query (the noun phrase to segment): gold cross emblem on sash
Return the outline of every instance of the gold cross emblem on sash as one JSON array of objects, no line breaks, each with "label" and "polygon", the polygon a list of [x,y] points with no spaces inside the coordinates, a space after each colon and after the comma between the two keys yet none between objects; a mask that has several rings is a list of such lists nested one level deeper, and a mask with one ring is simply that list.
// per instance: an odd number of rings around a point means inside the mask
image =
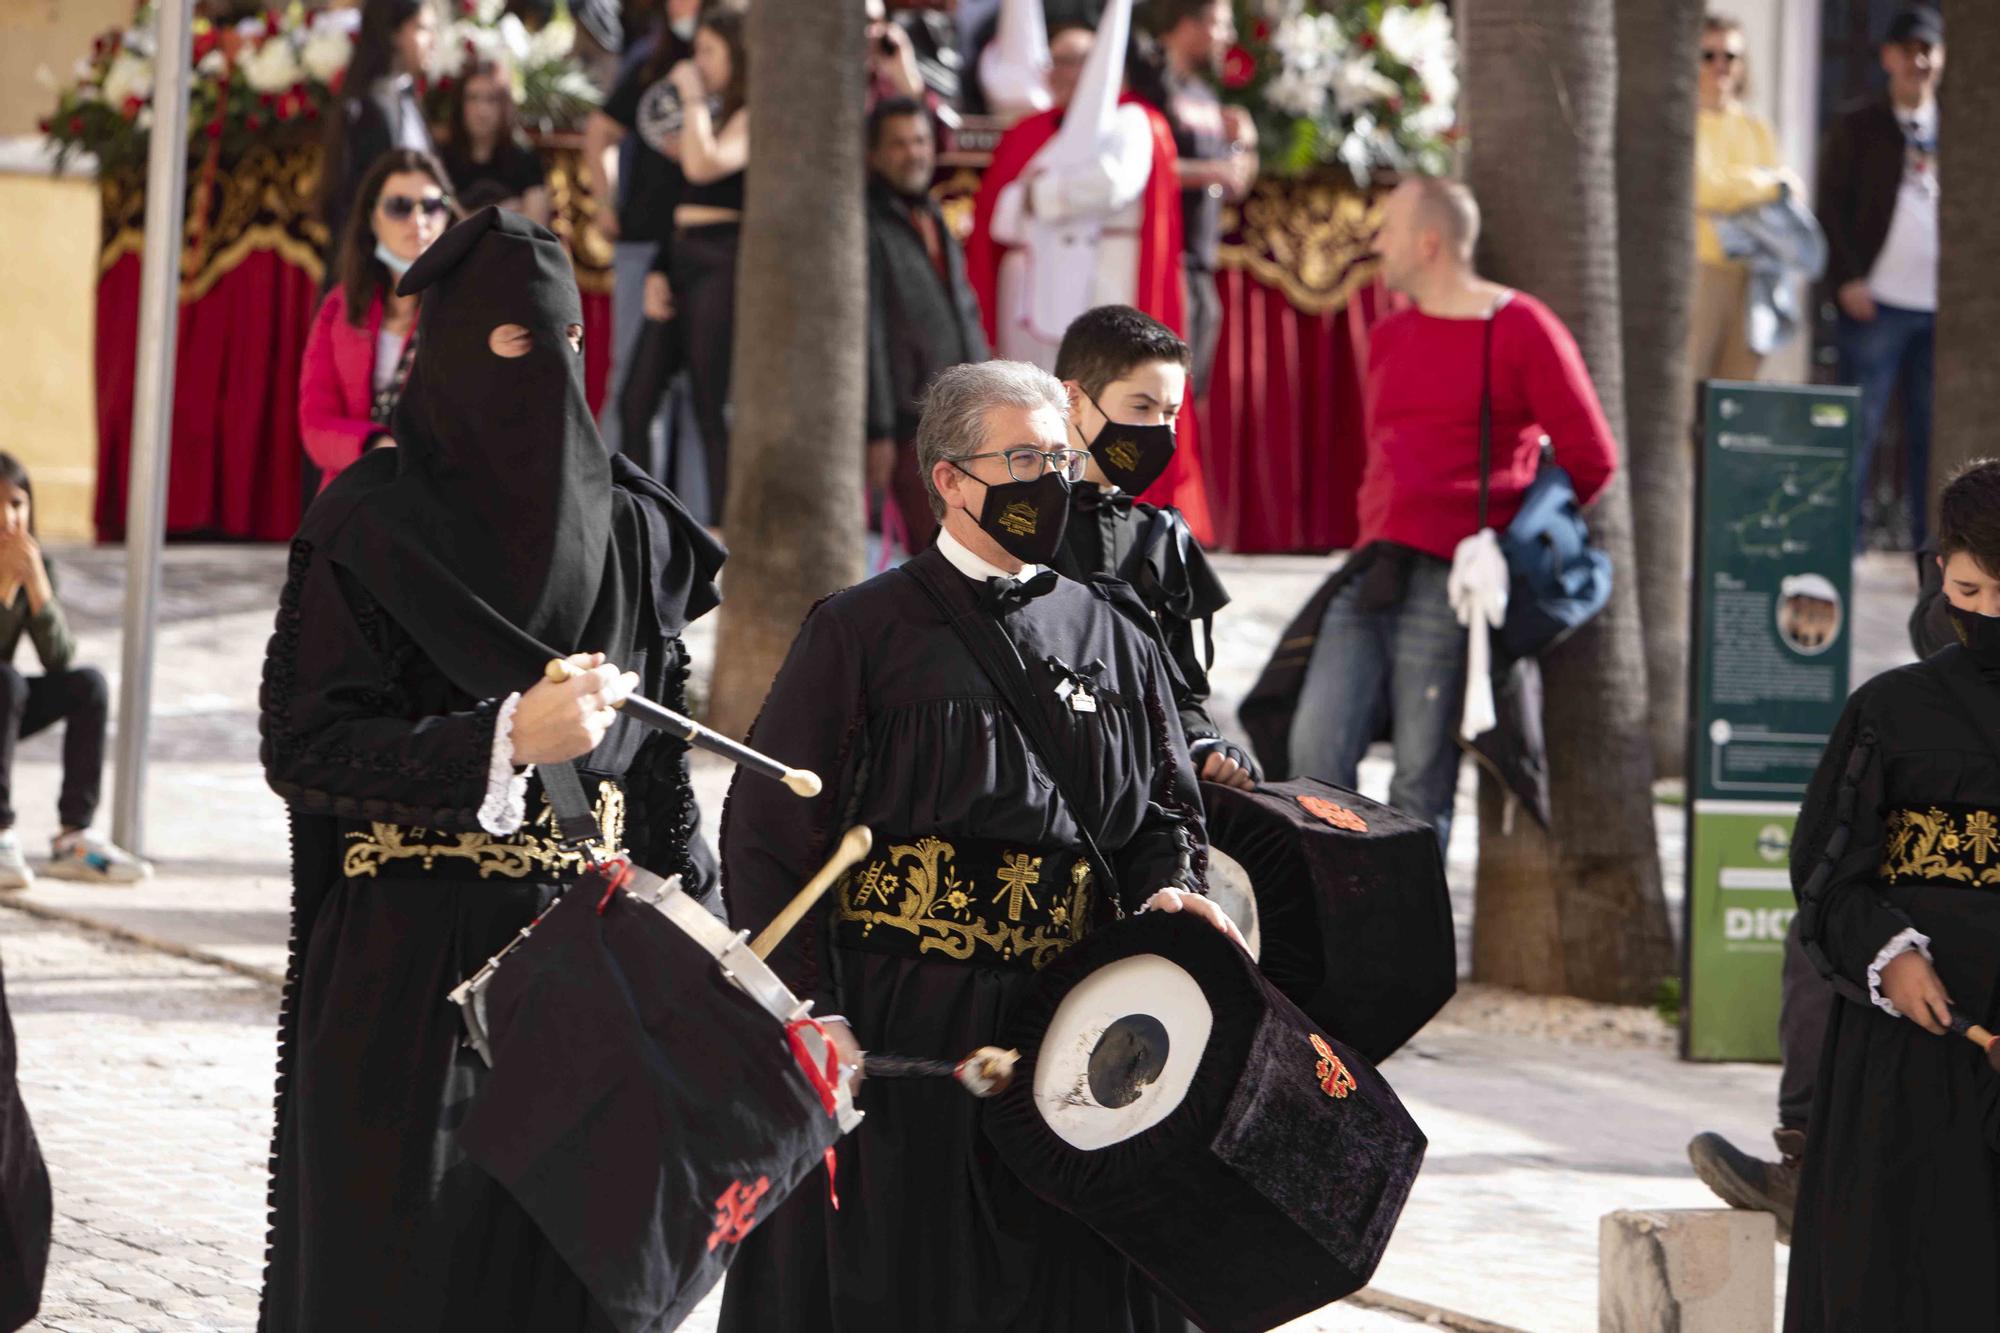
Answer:
[{"label": "gold cross emblem on sash", "polygon": [[1031,906],[1040,906],[1028,888],[1040,881],[1039,868],[1043,858],[1025,853],[1009,852],[1002,855],[1002,867],[995,874],[1004,887],[991,898],[996,904],[1005,896],[1008,904],[1008,919],[1020,921],[1023,899]]}]

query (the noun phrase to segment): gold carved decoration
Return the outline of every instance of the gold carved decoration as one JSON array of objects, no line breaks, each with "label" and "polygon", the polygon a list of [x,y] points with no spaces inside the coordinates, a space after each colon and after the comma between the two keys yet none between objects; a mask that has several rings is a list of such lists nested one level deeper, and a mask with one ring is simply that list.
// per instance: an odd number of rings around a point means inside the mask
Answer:
[{"label": "gold carved decoration", "polygon": [[2000,816],[1989,810],[1976,810],[1956,815],[1934,806],[1927,809],[1899,808],[1890,811],[1885,822],[1885,851],[1880,873],[1890,884],[1903,880],[1951,881],[1979,887],[2000,885]]},{"label": "gold carved decoration", "polygon": [[1369,248],[1380,221],[1384,193],[1360,190],[1339,176],[1261,177],[1245,201],[1224,213],[1224,240],[1218,255],[1219,267],[1245,271],[1262,283],[1281,290],[1291,304],[1307,314],[1323,314],[1343,308],[1353,294],[1375,280],[1377,267]]},{"label": "gold carved decoration", "polygon": [[[442,862],[465,862],[482,878],[524,879],[536,875],[575,874],[585,869],[588,861],[582,850],[565,848],[555,836],[553,813],[544,795],[537,817],[514,834],[502,837],[482,832],[446,834],[420,827],[374,822],[368,831],[352,833],[343,860],[343,873],[350,878],[376,877],[384,866],[395,862],[416,861],[426,873]],[[624,843],[624,793],[614,782],[601,782],[595,812],[604,840],[592,848],[601,859],[615,856]]]},{"label": "gold carved decoration", "polygon": [[841,921],[853,924],[865,939],[879,930],[903,933],[919,954],[938,953],[955,960],[1020,961],[1037,970],[1081,938],[1088,921],[1092,876],[1087,860],[1076,861],[1063,885],[1043,884],[1044,857],[1027,851],[1002,852],[990,887],[963,876],[954,844],[928,835],[906,844],[895,844],[848,875],[840,884],[836,911]]}]

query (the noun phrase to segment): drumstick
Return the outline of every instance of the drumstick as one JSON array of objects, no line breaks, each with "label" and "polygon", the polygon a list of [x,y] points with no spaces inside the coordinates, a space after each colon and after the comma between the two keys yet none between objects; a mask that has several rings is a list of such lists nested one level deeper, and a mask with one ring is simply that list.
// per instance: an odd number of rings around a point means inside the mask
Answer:
[{"label": "drumstick", "polygon": [[1953,1008],[1949,1031],[1962,1036],[1984,1049],[1989,1064],[1996,1072],[2000,1072],[2000,1038],[1980,1025],[1972,1022],[1963,1014]]},{"label": "drumstick", "polygon": [[830,858],[812,878],[754,939],[751,945],[752,952],[760,959],[767,958],[785,936],[806,914],[834,882],[852,866],[868,854],[872,846],[872,834],[868,826],[856,825],[846,832]]},{"label": "drumstick", "polygon": [[[800,797],[812,797],[821,793],[822,783],[818,775],[808,770],[791,768],[779,761],[710,729],[643,696],[632,694],[616,705],[643,725],[681,737],[693,745],[719,755],[742,767],[779,781]],[[553,683],[560,683],[581,673],[567,660],[558,658],[550,661],[545,669],[546,678]]]}]

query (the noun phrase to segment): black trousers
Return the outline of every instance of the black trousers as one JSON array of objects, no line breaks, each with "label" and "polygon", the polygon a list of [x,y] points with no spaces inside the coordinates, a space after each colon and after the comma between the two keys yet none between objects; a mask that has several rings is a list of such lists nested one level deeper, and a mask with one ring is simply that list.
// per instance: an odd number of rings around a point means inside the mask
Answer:
[{"label": "black trousers", "polygon": [[1780,1128],[1804,1130],[1808,1127],[1826,1032],[1833,1006],[1839,1001],[1830,984],[1806,957],[1800,941],[1798,922],[1795,916],[1785,938],[1782,968],[1779,1031],[1782,1068],[1778,1104]]},{"label": "black trousers", "polygon": [[720,524],[725,514],[728,474],[730,385],[737,259],[741,227],[732,223],[687,228],[677,232],[670,257],[673,298],[693,396],[695,413],[707,464],[710,522]]},{"label": "black trousers", "polygon": [[1211,271],[1190,265],[1186,268],[1188,340],[1191,353],[1192,387],[1195,395],[1204,395],[1208,388],[1219,344],[1222,307],[1215,274]]},{"label": "black trousers", "polygon": [[13,827],[16,818],[12,800],[12,773],[18,741],[64,721],[63,774],[58,810],[63,826],[80,829],[92,823],[100,798],[108,715],[108,685],[102,673],[88,666],[28,678],[10,664],[0,664],[0,829]]}]

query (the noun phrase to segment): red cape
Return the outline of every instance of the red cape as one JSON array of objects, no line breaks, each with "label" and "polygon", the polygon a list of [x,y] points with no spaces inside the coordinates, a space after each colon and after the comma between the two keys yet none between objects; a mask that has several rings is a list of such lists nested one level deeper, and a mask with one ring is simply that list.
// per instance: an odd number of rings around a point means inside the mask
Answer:
[{"label": "red cape", "polygon": [[[1185,337],[1187,333],[1185,290],[1182,266],[1183,226],[1177,152],[1169,124],[1158,110],[1127,92],[1120,102],[1140,104],[1145,111],[1153,138],[1153,167],[1143,194],[1135,307]],[[968,279],[978,297],[988,342],[997,348],[998,280],[1000,264],[1007,248],[992,237],[991,226],[999,191],[1018,178],[1037,152],[1052,138],[1061,121],[1060,108],[1030,116],[1010,127],[997,143],[974,204],[973,226],[965,246]],[[1193,404],[1188,402],[1177,423],[1177,449],[1167,471],[1142,497],[1147,502],[1178,507],[1199,542],[1212,540],[1210,513],[1200,463]]]}]

